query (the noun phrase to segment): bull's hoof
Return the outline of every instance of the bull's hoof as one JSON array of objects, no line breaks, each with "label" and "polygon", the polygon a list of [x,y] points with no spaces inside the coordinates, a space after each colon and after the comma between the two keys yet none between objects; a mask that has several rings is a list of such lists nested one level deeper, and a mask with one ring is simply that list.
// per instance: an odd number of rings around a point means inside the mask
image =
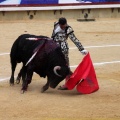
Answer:
[{"label": "bull's hoof", "polygon": [[19,84],[20,82],[20,77],[17,77],[16,79],[16,83]]},{"label": "bull's hoof", "polygon": [[41,92],[41,93],[45,92],[45,91],[42,87]]},{"label": "bull's hoof", "polygon": [[44,93],[46,90],[45,91],[42,87],[41,92],[42,93]]},{"label": "bull's hoof", "polygon": [[12,86],[14,85],[14,81],[12,80],[9,81],[11,87]]},{"label": "bull's hoof", "polygon": [[11,77],[9,81],[11,87],[12,86],[14,85],[14,77]]},{"label": "bull's hoof", "polygon": [[41,93],[45,92],[48,88],[48,87],[43,86],[42,90],[41,88]]},{"label": "bull's hoof", "polygon": [[28,90],[21,90],[21,94],[23,94]]},{"label": "bull's hoof", "polygon": [[16,80],[16,83],[19,84],[21,82],[18,80]]},{"label": "bull's hoof", "polygon": [[22,94],[26,92],[27,91],[27,87],[23,87],[21,90],[21,92]]}]

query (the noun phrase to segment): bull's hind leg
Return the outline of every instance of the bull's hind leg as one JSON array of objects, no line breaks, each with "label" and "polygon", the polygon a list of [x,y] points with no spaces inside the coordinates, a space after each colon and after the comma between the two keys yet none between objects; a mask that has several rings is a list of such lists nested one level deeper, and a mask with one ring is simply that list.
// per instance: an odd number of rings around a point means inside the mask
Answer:
[{"label": "bull's hind leg", "polygon": [[16,83],[19,84],[20,82],[20,81],[22,74],[22,68],[18,74],[18,75],[16,79]]},{"label": "bull's hind leg", "polygon": [[20,82],[21,76],[22,78],[23,66],[18,74],[18,75],[16,79],[16,83],[19,84]]},{"label": "bull's hind leg", "polygon": [[10,85],[14,85],[14,74],[17,63],[16,61],[11,61],[11,71],[12,71],[10,79]]}]

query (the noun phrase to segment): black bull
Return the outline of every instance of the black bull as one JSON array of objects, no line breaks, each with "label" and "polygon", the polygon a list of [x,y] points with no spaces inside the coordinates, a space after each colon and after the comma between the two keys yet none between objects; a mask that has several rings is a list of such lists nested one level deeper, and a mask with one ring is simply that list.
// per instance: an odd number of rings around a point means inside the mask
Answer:
[{"label": "black bull", "polygon": [[[26,89],[27,91],[28,84],[30,84],[32,79],[33,73],[34,72],[36,72],[41,77],[47,77],[47,83],[43,86],[42,91],[43,92],[49,88],[49,86],[53,88],[54,88],[68,75],[70,71],[68,66],[67,65],[65,58],[62,52],[60,47],[52,40],[48,40],[51,39],[45,36],[38,36],[27,34],[22,34],[24,35],[20,35],[14,43],[13,43],[10,54],[11,66],[12,73],[11,74],[10,83],[11,85],[14,84],[14,74],[16,67],[17,63],[23,62],[23,66],[17,78],[20,79],[21,75],[22,76],[23,83],[22,86],[23,93]],[[31,57],[37,50],[37,53],[30,63],[29,62],[27,66],[26,64]],[[37,38],[40,40],[27,40],[27,38]]]}]

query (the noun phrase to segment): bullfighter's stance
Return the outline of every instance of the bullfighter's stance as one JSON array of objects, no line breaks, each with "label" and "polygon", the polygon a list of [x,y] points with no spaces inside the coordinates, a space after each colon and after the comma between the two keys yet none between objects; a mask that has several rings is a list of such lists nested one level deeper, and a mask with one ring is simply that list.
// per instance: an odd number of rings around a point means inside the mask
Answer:
[{"label": "bullfighter's stance", "polygon": [[[58,22],[56,22],[54,23],[54,27],[52,35],[53,40],[57,42],[56,43],[60,45],[62,51],[65,56],[65,58],[67,62],[67,63],[69,67],[69,59],[68,55],[69,53],[69,49],[67,41],[68,37],[70,38],[77,47],[80,52],[84,55],[85,55],[89,52],[86,50],[85,50],[83,46],[80,42],[76,37],[74,34],[74,32],[71,26],[68,25],[67,22],[66,18],[60,17],[62,18],[59,18]],[[64,85],[62,86],[61,86],[57,89],[62,90],[67,90],[66,86]],[[67,79],[71,76],[69,75],[65,78]],[[72,75],[72,72],[71,73]]]}]

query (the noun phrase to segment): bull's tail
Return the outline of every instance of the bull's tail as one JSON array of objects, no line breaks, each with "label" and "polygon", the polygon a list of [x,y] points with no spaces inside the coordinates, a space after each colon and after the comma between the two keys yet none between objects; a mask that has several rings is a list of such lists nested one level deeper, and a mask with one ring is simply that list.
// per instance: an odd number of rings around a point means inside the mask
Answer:
[{"label": "bull's tail", "polygon": [[17,55],[18,45],[20,37],[20,35],[17,40],[13,43],[10,53],[10,57],[11,67],[11,73],[10,84],[14,84],[14,74],[17,64]]}]

